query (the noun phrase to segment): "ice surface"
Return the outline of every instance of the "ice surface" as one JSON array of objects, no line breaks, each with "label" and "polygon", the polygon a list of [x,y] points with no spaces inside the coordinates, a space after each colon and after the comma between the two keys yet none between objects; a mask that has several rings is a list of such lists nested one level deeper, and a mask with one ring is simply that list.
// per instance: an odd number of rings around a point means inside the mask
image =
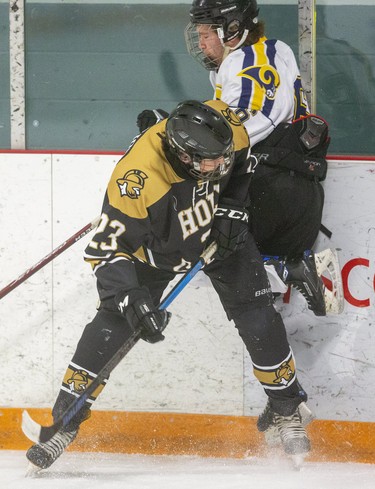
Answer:
[{"label": "ice surface", "polygon": [[249,458],[245,460],[211,458],[158,456],[91,453],[66,453],[49,469],[32,478],[25,478],[27,464],[24,451],[0,451],[0,489],[355,489],[373,489],[375,485],[375,465],[332,463],[318,463],[306,462],[300,471],[294,471],[287,460],[263,459]]}]

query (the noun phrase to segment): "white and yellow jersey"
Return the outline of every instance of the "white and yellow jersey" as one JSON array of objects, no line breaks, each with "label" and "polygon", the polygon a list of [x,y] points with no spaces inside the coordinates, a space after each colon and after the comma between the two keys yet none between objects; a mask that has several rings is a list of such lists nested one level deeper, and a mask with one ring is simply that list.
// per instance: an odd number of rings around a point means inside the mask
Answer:
[{"label": "white and yellow jersey", "polygon": [[276,40],[269,40],[264,36],[256,44],[238,49],[232,52],[225,58],[217,72],[211,71],[210,79],[215,91],[215,99],[225,101],[237,115],[246,128],[249,135],[252,146],[264,139],[282,122],[290,122],[308,113],[308,104],[302,87],[300,74],[294,54],[290,47],[282,41]]}]

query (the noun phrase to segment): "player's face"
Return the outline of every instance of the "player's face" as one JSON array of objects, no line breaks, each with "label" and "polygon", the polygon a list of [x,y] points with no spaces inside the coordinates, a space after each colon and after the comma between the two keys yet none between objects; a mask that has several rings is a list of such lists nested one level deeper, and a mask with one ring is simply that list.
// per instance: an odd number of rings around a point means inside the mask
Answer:
[{"label": "player's face", "polygon": [[[220,165],[224,164],[225,161],[224,156],[222,156],[215,159],[201,159],[199,162],[200,170],[202,173],[206,173],[211,172],[217,169]],[[192,164],[192,160],[193,161],[191,156],[184,152],[180,152],[179,157],[182,162],[186,164]]]},{"label": "player's face", "polygon": [[224,164],[224,155],[220,157],[215,159],[202,159],[200,163],[200,167],[202,174],[208,173],[213,171],[217,169],[219,166]]},{"label": "player's face", "polygon": [[199,47],[208,58],[213,61],[219,66],[223,58],[224,48],[219,38],[216,29],[212,27],[214,26],[201,24],[197,26],[197,30],[199,38]]},{"label": "player's face", "polygon": [[188,154],[184,152],[180,152],[179,155],[180,160],[188,166],[192,173],[194,173],[196,177],[198,176],[204,179],[206,178],[209,180],[221,178],[223,176],[228,172],[230,167],[233,160],[233,151],[229,150],[227,154],[219,157],[215,159],[197,159],[194,163],[192,157]]}]

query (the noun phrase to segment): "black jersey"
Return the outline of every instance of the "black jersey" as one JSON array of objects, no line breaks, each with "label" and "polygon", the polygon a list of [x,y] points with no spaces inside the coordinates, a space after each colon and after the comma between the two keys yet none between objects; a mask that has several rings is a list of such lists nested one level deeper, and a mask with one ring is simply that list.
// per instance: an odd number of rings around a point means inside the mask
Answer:
[{"label": "black jersey", "polygon": [[246,205],[250,178],[249,143],[247,132],[235,115],[231,112],[226,104],[220,101],[208,101],[207,103],[226,117],[233,130],[235,150],[235,162],[229,174],[217,182],[184,179],[177,175],[166,158],[162,146],[162,140],[165,130],[166,120],[161,121],[137,137],[115,167],[107,188],[102,209],[101,219],[95,234],[85,251],[85,260],[91,263],[102,288],[108,289],[104,296],[113,294],[114,289],[127,289],[138,285],[132,262],[139,260],[157,268],[175,273],[185,272],[196,262],[206,245],[211,228],[216,207],[222,197],[230,198]]}]

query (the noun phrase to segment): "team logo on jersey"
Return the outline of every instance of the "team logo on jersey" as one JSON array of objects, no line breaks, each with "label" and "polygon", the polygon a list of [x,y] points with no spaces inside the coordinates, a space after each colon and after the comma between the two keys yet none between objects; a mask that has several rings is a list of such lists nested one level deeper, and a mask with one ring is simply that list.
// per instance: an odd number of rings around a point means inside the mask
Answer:
[{"label": "team logo on jersey", "polygon": [[137,199],[140,197],[141,191],[144,187],[145,181],[148,177],[144,172],[140,170],[132,169],[127,172],[122,179],[119,179],[116,181],[120,189],[121,197],[126,196],[132,199]]},{"label": "team logo on jersey", "polygon": [[264,93],[268,99],[273,100],[275,97],[277,89],[280,84],[280,80],[279,75],[275,68],[269,65],[264,65],[260,66],[254,66],[248,67],[241,71],[237,76],[244,77],[249,79],[253,81]]},{"label": "team logo on jersey", "polygon": [[72,376],[65,381],[68,385],[71,392],[81,392],[85,390],[88,384],[88,374],[86,371],[82,370],[77,370],[71,375]]},{"label": "team logo on jersey", "polygon": [[236,117],[235,113],[229,108],[226,109],[221,111],[222,114],[227,121],[232,125],[237,126],[241,126],[241,122],[237,116]]}]

